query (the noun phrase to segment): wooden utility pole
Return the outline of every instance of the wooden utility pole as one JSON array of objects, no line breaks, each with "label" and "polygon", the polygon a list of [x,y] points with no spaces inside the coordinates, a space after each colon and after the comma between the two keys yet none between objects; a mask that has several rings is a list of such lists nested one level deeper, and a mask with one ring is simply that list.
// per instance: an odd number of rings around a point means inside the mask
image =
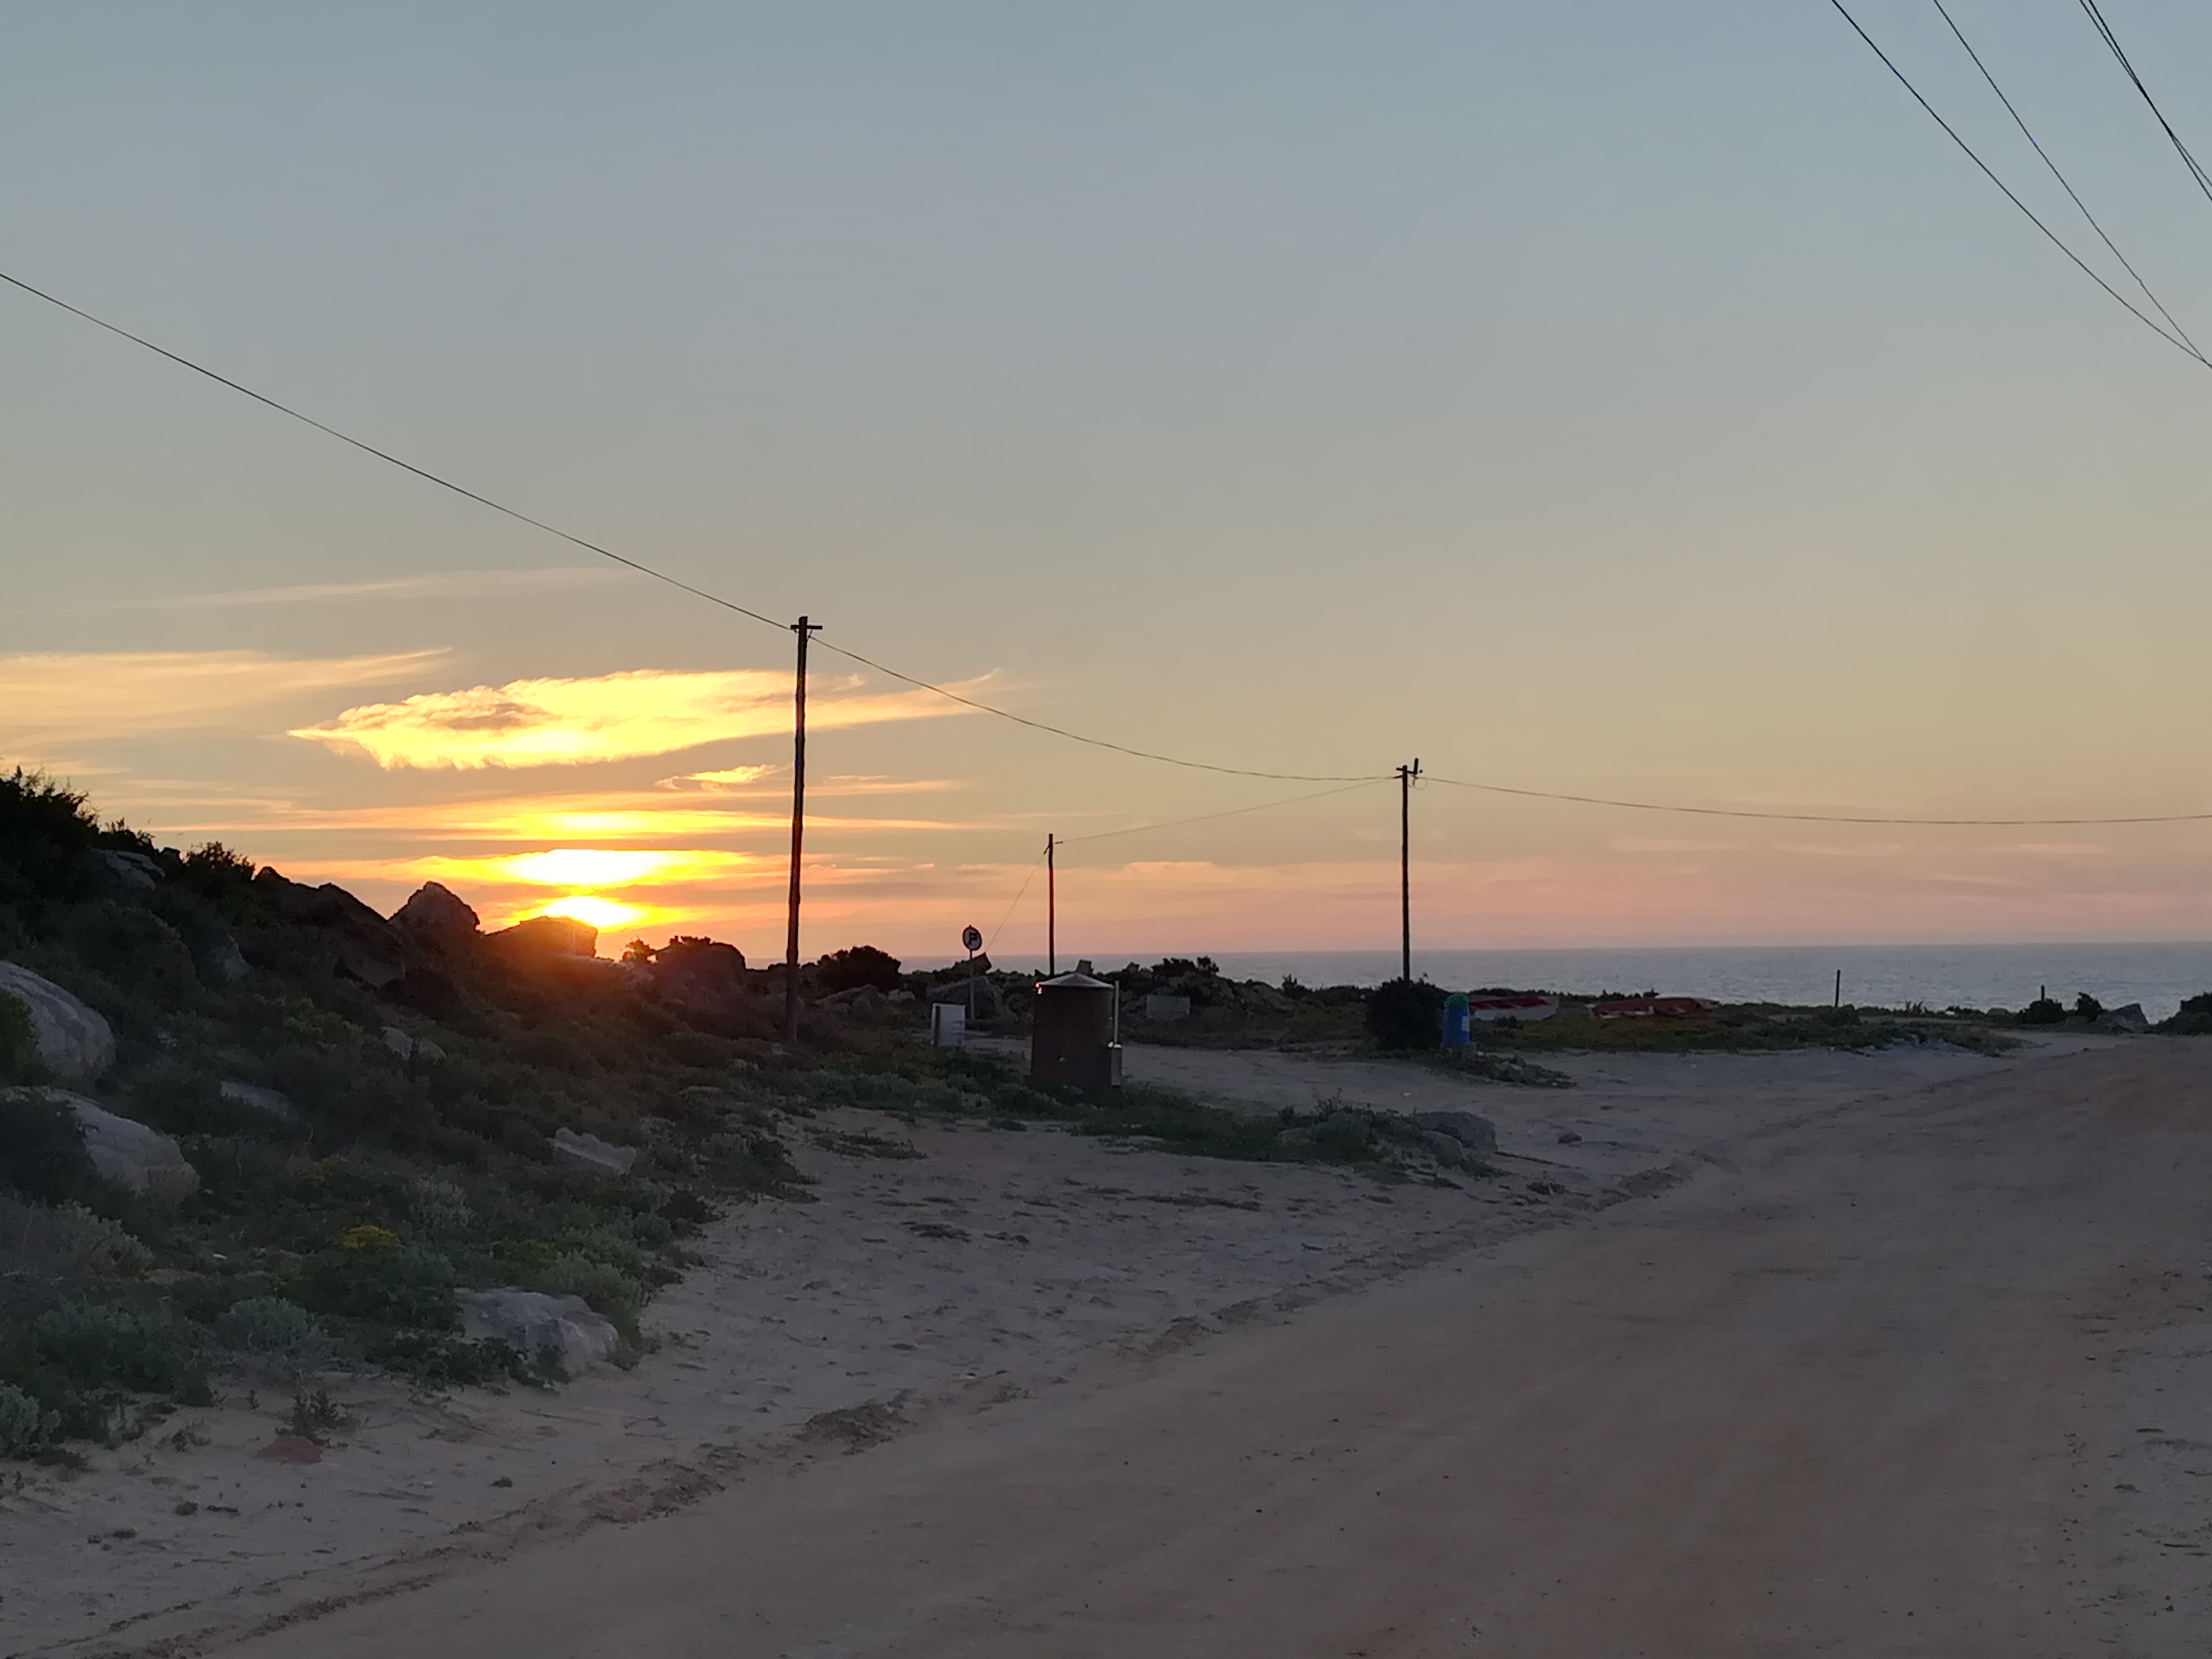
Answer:
[{"label": "wooden utility pole", "polygon": [[804,831],[806,721],[807,658],[811,633],[820,629],[804,615],[792,627],[797,640],[794,695],[794,756],[786,967],[787,970],[784,1028],[785,1043],[795,1047],[798,1041],[801,880]]},{"label": "wooden utility pole", "polygon": [[1409,981],[1413,979],[1411,963],[1410,889],[1410,790],[1421,772],[1418,757],[1410,766],[1401,765],[1396,769],[1401,786],[1401,977]]},{"label": "wooden utility pole", "polygon": [[1055,862],[1056,836],[1048,834],[1046,853],[1048,866],[1048,977],[1056,976],[1056,866]]}]

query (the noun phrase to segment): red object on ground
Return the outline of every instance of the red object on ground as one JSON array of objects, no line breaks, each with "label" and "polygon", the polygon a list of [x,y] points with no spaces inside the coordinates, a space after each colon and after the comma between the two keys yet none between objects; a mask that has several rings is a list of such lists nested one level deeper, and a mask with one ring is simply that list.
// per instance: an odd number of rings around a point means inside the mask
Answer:
[{"label": "red object on ground", "polygon": [[1635,997],[1600,1001],[1593,1004],[1590,1012],[1595,1018],[1697,1018],[1709,1012],[1714,1005],[1705,1000],[1690,997]]}]

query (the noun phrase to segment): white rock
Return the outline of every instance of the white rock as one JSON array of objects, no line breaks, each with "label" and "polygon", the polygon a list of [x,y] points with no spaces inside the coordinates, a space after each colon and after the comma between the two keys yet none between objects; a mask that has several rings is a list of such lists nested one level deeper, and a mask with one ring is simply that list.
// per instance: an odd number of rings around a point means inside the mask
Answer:
[{"label": "white rock", "polygon": [[67,1105],[76,1115],[93,1169],[104,1180],[127,1191],[172,1201],[190,1196],[199,1186],[198,1173],[185,1158],[176,1141],[144,1125],[110,1112],[85,1097],[59,1090],[30,1091]]},{"label": "white rock", "polygon": [[385,1027],[382,1033],[383,1044],[402,1060],[442,1061],[446,1057],[445,1051],[433,1041],[413,1035],[398,1027]]},{"label": "white rock", "polygon": [[223,1081],[219,1087],[223,1098],[263,1112],[274,1118],[287,1121],[295,1121],[298,1115],[295,1105],[289,1097],[276,1090],[236,1081]]},{"label": "white rock", "polygon": [[161,866],[149,855],[132,850],[102,850],[95,854],[98,860],[120,885],[131,890],[152,891],[158,888],[165,878]]},{"label": "white rock", "polygon": [[16,963],[0,962],[0,993],[12,995],[27,1007],[33,1030],[38,1060],[52,1074],[69,1081],[88,1083],[94,1080],[113,1063],[116,1046],[112,1030],[103,1017],[62,988]]},{"label": "white rock", "polygon": [[512,1287],[459,1293],[463,1334],[471,1340],[495,1339],[510,1344],[529,1358],[553,1357],[571,1377],[608,1358],[619,1344],[619,1334],[610,1322],[592,1310],[583,1298]]},{"label": "white rock", "polygon": [[590,1133],[579,1133],[565,1127],[556,1130],[550,1143],[556,1156],[596,1173],[617,1176],[627,1175],[639,1156],[639,1148],[617,1146]]}]

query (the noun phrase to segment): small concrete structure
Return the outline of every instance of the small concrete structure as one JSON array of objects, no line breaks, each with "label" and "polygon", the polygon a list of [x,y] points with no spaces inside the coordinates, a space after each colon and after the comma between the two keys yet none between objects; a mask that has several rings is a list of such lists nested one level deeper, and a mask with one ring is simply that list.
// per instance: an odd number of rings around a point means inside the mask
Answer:
[{"label": "small concrete structure", "polygon": [[1148,1022],[1170,1023],[1187,1019],[1193,1011],[1190,997],[1161,993],[1147,994],[1144,1008],[1144,1016]]},{"label": "small concrete structure", "polygon": [[933,1003],[931,1007],[931,1041],[933,1047],[958,1048],[963,1046],[966,1027],[967,1010],[964,1004],[947,1003]]},{"label": "small concrete structure", "polygon": [[1073,1085],[1091,1090],[1105,1090],[1121,1085],[1122,1053],[1119,1040],[1120,988],[1079,971],[1037,982],[1030,1076],[1033,1082]]}]

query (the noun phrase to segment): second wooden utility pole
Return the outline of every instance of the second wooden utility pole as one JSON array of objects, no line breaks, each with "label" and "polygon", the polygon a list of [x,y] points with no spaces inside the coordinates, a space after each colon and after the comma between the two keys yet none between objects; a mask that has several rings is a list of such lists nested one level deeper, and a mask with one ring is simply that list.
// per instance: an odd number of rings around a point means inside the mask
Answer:
[{"label": "second wooden utility pole", "polygon": [[1410,909],[1410,792],[1420,774],[1420,763],[1417,758],[1410,766],[1401,765],[1396,769],[1401,786],[1401,978],[1412,981]]},{"label": "second wooden utility pole", "polygon": [[1048,977],[1056,976],[1056,867],[1055,862],[1056,836],[1048,835],[1046,853],[1048,866]]},{"label": "second wooden utility pole", "polygon": [[794,703],[793,781],[786,969],[784,1036],[787,1045],[796,1047],[799,1033],[799,982],[806,725],[807,661],[811,635],[820,628],[803,615],[791,628],[797,638]]}]

